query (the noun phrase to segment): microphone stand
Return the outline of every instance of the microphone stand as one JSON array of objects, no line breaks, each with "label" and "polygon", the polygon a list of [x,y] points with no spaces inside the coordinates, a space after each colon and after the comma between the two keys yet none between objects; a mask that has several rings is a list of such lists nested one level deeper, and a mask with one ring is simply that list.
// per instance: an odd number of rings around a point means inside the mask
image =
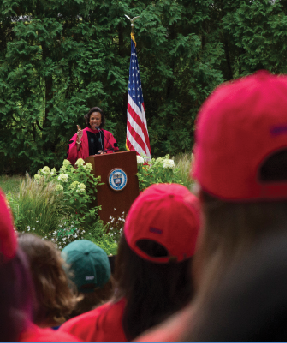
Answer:
[{"label": "microphone stand", "polygon": [[[109,140],[105,135],[103,130],[99,127],[97,127],[98,131],[103,133],[104,139],[106,138],[107,141],[111,147],[112,147],[112,146]],[[104,146],[101,139],[101,143],[103,150],[104,153],[105,149],[104,151]],[[112,149],[108,149],[106,150],[113,151],[114,151],[113,147]]]}]

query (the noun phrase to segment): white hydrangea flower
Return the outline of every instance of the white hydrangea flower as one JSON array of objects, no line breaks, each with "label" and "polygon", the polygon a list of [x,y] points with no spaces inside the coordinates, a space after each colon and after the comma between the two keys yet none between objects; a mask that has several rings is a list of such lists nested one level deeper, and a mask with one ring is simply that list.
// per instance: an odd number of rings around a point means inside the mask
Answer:
[{"label": "white hydrangea flower", "polygon": [[88,170],[92,170],[92,163],[86,163],[86,169]]},{"label": "white hydrangea flower", "polygon": [[163,168],[168,169],[173,169],[175,166],[174,160],[170,159],[165,159],[163,162]]},{"label": "white hydrangea flower", "polygon": [[58,176],[58,180],[62,181],[63,182],[68,182],[68,174],[61,174]]},{"label": "white hydrangea flower", "polygon": [[42,168],[42,173],[44,174],[48,174],[46,175],[50,174],[50,168],[48,166],[44,166],[43,170]]},{"label": "white hydrangea flower", "polygon": [[39,174],[35,174],[34,176],[34,180],[40,180],[40,175]]},{"label": "white hydrangea flower", "polygon": [[77,186],[81,183],[78,181],[73,181],[75,182],[71,182],[73,183],[68,187],[73,190],[77,187],[79,187]]},{"label": "white hydrangea flower", "polygon": [[85,162],[84,161],[82,158],[79,158],[76,162],[75,164],[78,166],[84,165]]},{"label": "white hydrangea flower", "polygon": [[59,192],[63,191],[63,186],[58,184],[57,186],[56,184],[56,188],[55,188],[57,192]]},{"label": "white hydrangea flower", "polygon": [[86,192],[86,188],[85,184],[81,183],[80,183],[76,192],[85,193]]},{"label": "white hydrangea flower", "polygon": [[145,162],[144,158],[140,156],[136,156],[137,158],[137,163],[140,164],[144,163]]},{"label": "white hydrangea flower", "polygon": [[164,158],[162,157],[158,157],[156,160],[156,162],[161,163],[163,163],[164,162]]},{"label": "white hydrangea flower", "polygon": [[52,168],[54,169],[51,169],[50,173],[51,175],[55,175],[56,173],[56,168]]},{"label": "white hydrangea flower", "polygon": [[70,162],[66,159],[64,159],[62,165],[63,168],[66,168],[69,164],[70,166]]}]

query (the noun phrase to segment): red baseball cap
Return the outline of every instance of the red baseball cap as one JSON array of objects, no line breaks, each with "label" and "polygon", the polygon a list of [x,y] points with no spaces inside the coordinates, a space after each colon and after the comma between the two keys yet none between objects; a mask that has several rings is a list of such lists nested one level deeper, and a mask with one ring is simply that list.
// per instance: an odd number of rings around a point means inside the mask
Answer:
[{"label": "red baseball cap", "polygon": [[12,215],[9,209],[9,206],[7,201],[2,191],[0,189],[0,250],[3,254],[4,256],[8,258],[12,258],[15,256],[17,245],[16,233],[14,228]]},{"label": "red baseball cap", "polygon": [[[143,258],[156,263],[168,263],[172,260],[180,262],[193,256],[195,249],[199,228],[199,209],[198,198],[188,191],[186,187],[176,184],[157,184],[149,187],[136,199],[129,211],[124,228],[124,234],[130,248],[138,255]],[[164,246],[168,253],[168,257],[152,257],[142,250],[137,243],[143,240],[149,240],[154,241]]]},{"label": "red baseball cap", "polygon": [[261,71],[231,83],[221,85],[207,100],[200,111],[196,126],[196,141],[194,149],[194,161],[192,173],[193,178],[197,179],[202,189],[216,197],[230,201],[234,200],[277,199],[287,198],[287,181],[262,181],[259,176],[260,168],[267,159],[279,151],[287,149],[287,76],[273,75],[265,71]]}]

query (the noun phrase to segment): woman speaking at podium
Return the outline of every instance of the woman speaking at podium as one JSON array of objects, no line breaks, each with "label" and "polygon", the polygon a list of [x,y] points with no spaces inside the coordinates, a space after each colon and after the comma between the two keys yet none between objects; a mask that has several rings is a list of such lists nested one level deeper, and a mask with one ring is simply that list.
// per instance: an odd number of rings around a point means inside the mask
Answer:
[{"label": "woman speaking at podium", "polygon": [[77,131],[69,142],[68,156],[68,160],[73,164],[80,158],[84,159],[90,156],[98,154],[110,153],[119,150],[116,141],[114,137],[110,132],[103,129],[105,122],[104,111],[97,107],[92,107],[89,111],[84,117],[86,122],[87,127],[82,130],[77,124]]}]

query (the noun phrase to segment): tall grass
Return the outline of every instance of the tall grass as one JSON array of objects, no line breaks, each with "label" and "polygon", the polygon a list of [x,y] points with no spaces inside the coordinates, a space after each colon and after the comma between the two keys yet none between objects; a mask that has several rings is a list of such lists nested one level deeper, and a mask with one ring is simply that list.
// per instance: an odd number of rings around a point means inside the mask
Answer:
[{"label": "tall grass", "polygon": [[25,177],[20,175],[11,176],[7,175],[0,175],[0,186],[4,193],[9,193],[9,192],[14,194],[19,193],[20,189],[21,182],[25,179]]},{"label": "tall grass", "polygon": [[175,156],[174,159],[176,167],[180,169],[180,177],[184,185],[189,188],[191,187],[193,181],[192,180],[189,175],[190,173],[191,166],[192,160],[192,152],[188,152],[190,153],[182,153]]},{"label": "tall grass", "polygon": [[43,180],[35,181],[27,175],[25,180],[21,182],[19,194],[8,194],[9,203],[13,212],[15,221],[15,225],[18,231],[30,231],[41,235],[46,234],[58,228],[64,215],[61,212],[61,197],[59,194],[55,195],[55,184],[50,182],[45,184]]}]

